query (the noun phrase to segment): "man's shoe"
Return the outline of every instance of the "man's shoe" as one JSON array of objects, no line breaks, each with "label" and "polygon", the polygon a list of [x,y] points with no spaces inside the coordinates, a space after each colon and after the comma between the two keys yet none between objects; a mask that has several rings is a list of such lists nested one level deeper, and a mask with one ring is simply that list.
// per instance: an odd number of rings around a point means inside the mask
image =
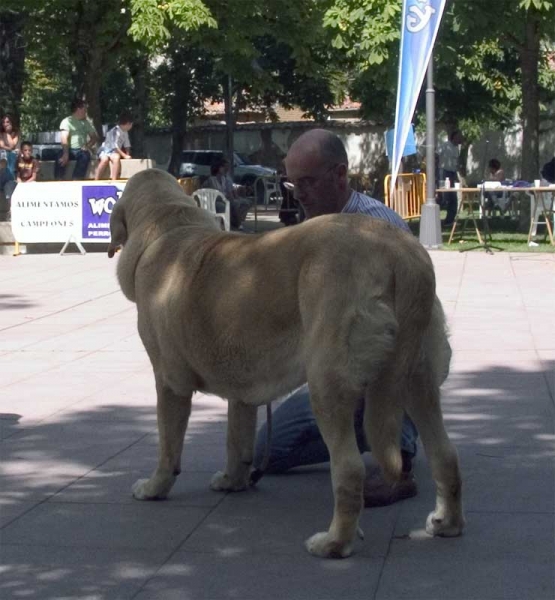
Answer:
[{"label": "man's shoe", "polygon": [[376,469],[367,474],[364,482],[363,489],[364,504],[365,508],[385,506],[392,504],[399,501],[413,497],[417,495],[417,486],[412,472],[403,472],[398,482],[391,484],[385,481],[380,469]]}]

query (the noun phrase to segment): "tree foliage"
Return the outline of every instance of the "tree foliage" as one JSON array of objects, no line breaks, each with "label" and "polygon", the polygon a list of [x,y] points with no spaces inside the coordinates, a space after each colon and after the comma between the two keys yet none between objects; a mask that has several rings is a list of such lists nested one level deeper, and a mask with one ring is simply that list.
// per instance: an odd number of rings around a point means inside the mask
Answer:
[{"label": "tree foliage", "polygon": [[[248,104],[268,107],[278,99],[286,105],[293,103],[300,104],[308,113],[321,118],[334,99],[331,82],[337,81],[330,68],[329,51],[323,43],[325,36],[322,26],[323,3],[312,0],[254,0],[234,4],[232,11],[228,2],[221,0],[206,0],[202,2],[184,2],[194,6],[195,12],[172,11],[172,3],[159,5],[143,0],[131,0],[134,23],[130,30],[135,39],[167,57],[173,83],[171,95],[172,128],[174,133],[173,154],[169,168],[178,164],[178,153],[185,135],[184,122],[197,110],[199,97],[208,97],[209,88],[212,97],[225,100],[229,104],[228,86],[232,84],[233,106],[227,111],[232,121],[234,112]],[[211,70],[211,81],[198,77],[199,71],[190,56],[202,57]],[[202,80],[205,85],[200,90],[197,86]],[[218,88],[214,89],[214,82],[218,82]]]},{"label": "tree foliage", "polygon": [[11,10],[7,7],[0,7],[0,110],[19,116],[19,104],[22,93],[25,55],[23,33],[25,19],[24,14],[15,10]]},{"label": "tree foliage", "polygon": [[[555,101],[555,90],[553,73],[549,61],[549,55],[555,48],[555,2],[551,0],[520,0],[516,2],[505,0],[495,11],[491,11],[491,2],[484,0],[465,2],[459,1],[453,3],[452,18],[461,38],[466,40],[466,45],[460,49],[461,65],[460,72],[469,79],[479,82],[492,96],[496,106],[500,108],[504,102],[519,116],[523,131],[522,146],[528,150],[522,153],[521,177],[530,181],[536,178],[539,172],[539,135],[541,118],[547,104]],[[476,63],[475,55],[487,58],[481,69]],[[500,69],[488,68],[492,60]]]},{"label": "tree foliage", "polygon": [[[528,177],[538,172],[538,136],[541,108],[555,99],[554,74],[547,61],[554,48],[555,24],[554,0],[498,0],[493,7],[490,0],[454,0],[447,5],[434,50],[435,58],[436,111],[439,120],[449,127],[460,126],[471,139],[487,128],[506,128],[517,115],[521,116],[525,145],[532,151],[523,154],[522,177]],[[353,93],[363,101],[365,115],[392,123],[395,103],[400,23],[401,0],[336,0],[326,13],[325,24],[334,31],[334,46],[345,50],[353,73]],[[417,112],[424,114],[422,97]]]},{"label": "tree foliage", "polygon": [[160,49],[166,43],[170,41],[176,28],[188,32],[198,31],[201,27],[216,27],[217,23],[206,4],[201,0],[167,0],[166,2],[157,0],[130,0],[132,21],[129,32],[135,41],[139,41],[151,50],[155,51]]},{"label": "tree foliage", "polygon": [[354,58],[360,70],[365,70],[375,65],[379,65],[389,60],[392,55],[393,45],[400,40],[400,23],[401,4],[400,0],[365,0],[361,2],[350,0],[336,0],[326,13],[323,24],[334,31],[332,43],[334,47],[345,51],[347,57]]},{"label": "tree foliage", "polygon": [[[329,106],[348,94],[362,101],[365,116],[391,124],[395,105],[402,0],[253,0],[232,2],[221,0],[1,0],[0,25],[17,16],[18,27],[4,27],[0,41],[0,107],[21,112],[26,130],[56,128],[74,95],[86,95],[95,124],[113,121],[123,108],[132,108],[137,118],[136,135],[148,124],[169,125],[175,133],[176,152],[186,133],[186,122],[201,110],[206,98],[224,99],[227,82],[232,81],[234,112],[248,105],[264,108],[271,117],[274,102],[300,106],[316,119],[325,119]],[[555,72],[549,65],[555,46],[555,0],[498,0],[493,11],[490,0],[453,0],[448,2],[435,49],[436,108],[439,120],[448,127],[461,126],[472,139],[485,128],[505,128],[521,114],[527,151],[522,176],[536,169],[538,132],[544,109],[554,100]]]}]

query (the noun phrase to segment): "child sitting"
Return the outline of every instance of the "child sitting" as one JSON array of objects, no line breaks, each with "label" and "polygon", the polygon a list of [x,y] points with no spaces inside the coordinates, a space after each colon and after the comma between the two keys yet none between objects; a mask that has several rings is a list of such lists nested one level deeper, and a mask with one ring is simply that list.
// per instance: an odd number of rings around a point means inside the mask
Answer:
[{"label": "child sitting", "polygon": [[106,137],[98,152],[98,157],[99,161],[95,174],[95,180],[99,180],[102,172],[106,165],[110,162],[110,174],[111,180],[115,180],[119,179],[121,172],[121,159],[127,159],[131,158],[130,149],[130,143],[128,133],[132,127],[132,118],[129,112],[125,112],[120,115],[117,125],[107,132]]},{"label": "child sitting", "polygon": [[19,155],[16,161],[16,178],[18,183],[24,183],[36,181],[39,168],[39,162],[33,155],[33,147],[32,143],[28,141],[24,141],[21,145]]}]

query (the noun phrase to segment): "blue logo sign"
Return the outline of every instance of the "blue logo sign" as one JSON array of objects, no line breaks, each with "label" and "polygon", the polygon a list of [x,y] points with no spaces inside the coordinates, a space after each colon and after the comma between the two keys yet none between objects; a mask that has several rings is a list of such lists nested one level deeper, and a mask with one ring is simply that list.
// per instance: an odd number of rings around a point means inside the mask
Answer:
[{"label": "blue logo sign", "polygon": [[91,239],[104,239],[108,242],[110,238],[110,229],[109,222],[111,213],[115,204],[123,192],[122,188],[115,185],[97,185],[85,186],[82,187],[82,236],[83,240]]}]

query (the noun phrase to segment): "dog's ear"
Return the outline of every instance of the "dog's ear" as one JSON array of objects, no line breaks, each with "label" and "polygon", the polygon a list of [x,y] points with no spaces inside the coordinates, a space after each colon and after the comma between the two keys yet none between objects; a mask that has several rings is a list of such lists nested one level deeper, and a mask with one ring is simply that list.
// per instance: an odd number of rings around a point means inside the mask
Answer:
[{"label": "dog's ear", "polygon": [[123,207],[118,201],[114,207],[110,219],[111,242],[108,247],[108,257],[112,258],[119,248],[124,245],[128,238],[127,228],[125,218],[125,212]]}]

